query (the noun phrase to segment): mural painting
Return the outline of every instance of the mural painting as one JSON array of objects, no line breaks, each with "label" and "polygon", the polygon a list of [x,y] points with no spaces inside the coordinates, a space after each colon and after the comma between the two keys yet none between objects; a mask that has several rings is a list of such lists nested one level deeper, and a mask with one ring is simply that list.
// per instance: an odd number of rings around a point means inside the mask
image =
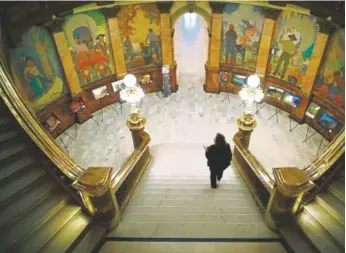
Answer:
[{"label": "mural painting", "polygon": [[336,105],[341,109],[344,110],[345,104],[345,38],[345,29],[338,29],[333,35],[329,41],[315,82],[315,92],[319,95],[330,101]]},{"label": "mural painting", "polygon": [[31,107],[37,112],[43,109],[60,97],[67,94],[68,90],[65,83],[63,71],[52,39],[49,33],[46,29],[35,26],[25,32],[22,36],[20,41],[15,48],[10,50],[11,67],[15,82],[18,89],[22,96],[25,96]]},{"label": "mural painting", "polygon": [[282,13],[275,27],[274,36],[271,47],[269,62],[267,69],[267,73],[282,80],[284,80],[293,85],[295,85],[302,89],[303,93],[307,94],[311,87],[301,87],[301,77],[305,75],[309,61],[314,49],[316,37],[318,29],[315,17],[286,11]]},{"label": "mural painting", "polygon": [[221,47],[220,63],[254,71],[256,67],[258,51],[259,51],[260,40],[264,19],[261,7],[255,6],[230,3],[225,6],[223,13],[222,34]]},{"label": "mural painting", "polygon": [[123,40],[123,49],[125,61],[126,61],[127,69],[132,69],[140,67],[161,65],[162,63],[161,41],[160,34],[160,13],[156,5],[157,4],[137,4],[133,5],[123,6],[118,14],[120,33]]},{"label": "mural painting", "polygon": [[115,72],[113,63],[107,23],[101,10],[94,10],[86,12],[71,15],[66,17],[63,26],[64,33],[69,44],[71,54],[74,61],[75,69],[78,74],[81,86],[83,86],[89,83],[110,75]]}]

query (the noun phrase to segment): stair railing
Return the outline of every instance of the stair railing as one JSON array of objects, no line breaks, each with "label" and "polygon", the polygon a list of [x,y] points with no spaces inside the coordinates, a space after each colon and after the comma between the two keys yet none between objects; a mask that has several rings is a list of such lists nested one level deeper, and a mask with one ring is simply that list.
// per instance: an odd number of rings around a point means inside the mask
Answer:
[{"label": "stair railing", "polygon": [[247,126],[242,119],[238,119],[239,132],[235,134],[233,140],[235,145],[233,153],[233,161],[236,167],[244,179],[261,211],[265,215],[265,219],[268,225],[271,229],[275,230],[291,221],[295,214],[307,203],[313,199],[316,195],[340,169],[344,168],[345,134],[343,129],[323,152],[319,157],[315,159],[311,165],[304,169],[300,169],[293,167],[273,168],[273,177],[264,167],[251,152],[248,148],[251,134],[256,125],[255,121],[251,121]]}]

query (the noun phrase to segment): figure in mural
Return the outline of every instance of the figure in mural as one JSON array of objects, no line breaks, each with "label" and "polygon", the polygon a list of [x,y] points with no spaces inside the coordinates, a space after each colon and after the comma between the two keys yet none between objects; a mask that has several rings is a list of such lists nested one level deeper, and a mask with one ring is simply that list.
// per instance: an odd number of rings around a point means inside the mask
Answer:
[{"label": "figure in mural", "polygon": [[281,73],[281,78],[282,80],[285,76],[291,57],[293,57],[297,53],[297,49],[295,43],[294,43],[297,39],[295,35],[296,34],[291,33],[286,35],[289,38],[284,38],[284,37],[283,33],[280,37],[280,43],[282,48],[282,52],[279,59],[274,72],[273,74],[275,75],[277,74],[279,70],[281,65],[283,64],[283,69]]},{"label": "figure in mural", "polygon": [[49,33],[46,29],[36,26],[34,26],[24,32],[20,40],[14,48],[10,50],[10,56],[12,73],[15,84],[19,93],[32,109],[39,112],[47,106],[63,95],[67,94],[66,84],[63,82],[64,78],[63,72],[56,51],[55,46]]},{"label": "figure in mural", "polygon": [[137,4],[122,6],[118,14],[120,33],[121,37],[124,38],[123,43],[123,47],[124,57],[126,61],[127,70],[149,66],[156,66],[162,64],[162,58],[160,34],[160,13],[155,3],[149,3],[147,4]]},{"label": "figure in mural", "polygon": [[160,62],[161,62],[161,57],[160,53],[161,51],[160,44],[160,40],[158,36],[154,33],[152,28],[149,28],[147,37],[146,38],[145,43],[147,43],[149,41],[150,48],[154,51],[156,58],[157,61]]},{"label": "figure in mural", "polygon": [[31,86],[34,94],[33,99],[40,97],[43,93],[47,91],[47,86],[40,72],[36,66],[33,58],[29,57],[26,57],[25,62],[26,66],[24,72],[25,79],[26,79]]},{"label": "figure in mural", "polygon": [[236,64],[236,58],[237,48],[236,50],[237,36],[238,38],[236,31],[235,33],[234,25],[232,24],[229,25],[229,30],[227,31],[225,35],[226,39],[226,63],[229,64]]},{"label": "figure in mural", "polygon": [[84,42],[80,40],[80,36],[78,32],[74,30],[73,36],[74,40],[73,51],[75,59],[77,72],[81,74],[82,77],[84,82],[87,82],[91,80],[91,74],[90,70],[91,62],[89,58],[89,50],[87,46]]},{"label": "figure in mural", "polygon": [[257,7],[249,5],[230,3],[225,6],[223,11],[222,34],[223,38],[221,48],[223,49],[221,52],[221,63],[225,63],[233,66],[251,70],[255,70],[257,62],[257,58],[259,47],[259,43],[263,26],[264,18],[261,7]]},{"label": "figure in mural", "polygon": [[109,75],[114,71],[114,68],[111,50],[107,41],[108,35],[107,24],[103,12],[100,10],[94,10],[66,16],[63,28],[71,50],[71,54],[74,60],[75,69],[78,74],[81,87],[89,83]]}]

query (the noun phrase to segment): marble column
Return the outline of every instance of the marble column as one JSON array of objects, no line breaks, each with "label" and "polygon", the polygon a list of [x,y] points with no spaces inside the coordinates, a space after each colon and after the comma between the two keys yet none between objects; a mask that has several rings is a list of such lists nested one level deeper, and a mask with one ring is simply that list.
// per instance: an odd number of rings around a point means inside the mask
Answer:
[{"label": "marble column", "polygon": [[211,17],[210,40],[208,56],[208,61],[206,65],[206,69],[205,92],[220,93],[218,78],[219,80],[220,63],[221,39],[222,18],[222,14],[225,3],[217,3],[209,2],[213,12]]},{"label": "marble column", "polygon": [[48,27],[51,31],[53,35],[56,47],[61,60],[62,65],[66,78],[68,86],[73,97],[77,96],[82,91],[79,78],[75,68],[72,56],[69,47],[68,43],[65,36],[62,28],[63,18],[54,21]]},{"label": "marble column", "polygon": [[271,9],[267,9],[263,12],[265,12],[265,17],[260,41],[260,45],[257,58],[256,73],[256,74],[262,78],[264,78],[266,71],[267,64],[269,60],[270,50],[273,34],[276,20],[281,11]]},{"label": "marble column", "polygon": [[[310,96],[318,71],[324,52],[328,39],[329,35],[335,30],[336,26],[331,22],[326,20],[320,19],[318,21],[320,28],[316,36],[315,45],[313,52],[310,58],[310,62],[309,63],[305,74],[301,80],[302,91],[307,97]],[[294,113],[299,119],[303,119],[304,115],[309,103],[304,103],[304,108],[293,108]]]},{"label": "marble column", "polygon": [[118,12],[120,9],[120,7],[114,7],[110,8],[104,8],[103,11],[107,20],[109,33],[110,35],[110,40],[112,48],[113,57],[115,65],[117,78],[120,79],[124,77],[126,75],[127,71],[126,64],[123,51],[122,39],[120,33],[119,24],[117,16]]},{"label": "marble column", "polygon": [[167,2],[163,3],[156,3],[160,11],[160,29],[161,37],[162,59],[162,65],[170,65],[170,76],[171,92],[177,92],[176,73],[176,67],[177,69],[176,63],[174,60],[173,42],[172,29],[172,21],[171,17],[170,10],[174,2]]}]

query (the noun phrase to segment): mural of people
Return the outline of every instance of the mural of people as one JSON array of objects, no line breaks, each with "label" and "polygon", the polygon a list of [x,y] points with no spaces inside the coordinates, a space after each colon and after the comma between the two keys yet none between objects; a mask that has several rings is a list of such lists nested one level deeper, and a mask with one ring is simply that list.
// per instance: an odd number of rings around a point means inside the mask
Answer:
[{"label": "mural of people", "polygon": [[114,72],[114,68],[111,50],[106,41],[108,32],[107,24],[102,11],[98,10],[87,11],[87,12],[70,15],[65,17],[65,21],[63,27],[66,37],[70,45],[71,53],[74,60],[76,72],[78,73],[81,86],[87,85],[89,83],[109,75]]},{"label": "mural of people", "polygon": [[323,58],[320,67],[318,74],[315,81],[314,92],[320,96],[328,100],[337,106],[344,111],[345,105],[345,42],[345,32],[344,27],[336,31],[332,36],[328,44]]},{"label": "mural of people", "polygon": [[39,112],[62,96],[67,94],[68,90],[66,85],[64,82],[64,76],[55,46],[49,33],[45,28],[34,26],[24,32],[19,42],[10,52],[11,68],[17,89],[20,94],[29,104],[29,106],[37,112]]},{"label": "mural of people", "polygon": [[312,87],[305,87],[306,84],[302,84],[301,80],[305,74],[312,54],[315,46],[316,35],[318,30],[316,17],[285,11],[282,12],[274,31],[270,61],[267,68],[267,73],[298,87],[307,95],[310,91]]},{"label": "mural of people", "polygon": [[255,70],[256,65],[260,39],[264,20],[264,16],[260,7],[233,3],[228,3],[223,10],[223,22],[222,31],[221,54],[220,58],[221,64],[225,64],[250,70]]},{"label": "mural of people", "polygon": [[126,61],[127,69],[132,69],[150,66],[157,66],[162,64],[161,40],[160,37],[160,13],[155,3],[149,3],[147,4],[137,4],[122,6],[118,14],[119,25],[121,37],[124,38],[123,43],[123,47],[124,57]]}]

